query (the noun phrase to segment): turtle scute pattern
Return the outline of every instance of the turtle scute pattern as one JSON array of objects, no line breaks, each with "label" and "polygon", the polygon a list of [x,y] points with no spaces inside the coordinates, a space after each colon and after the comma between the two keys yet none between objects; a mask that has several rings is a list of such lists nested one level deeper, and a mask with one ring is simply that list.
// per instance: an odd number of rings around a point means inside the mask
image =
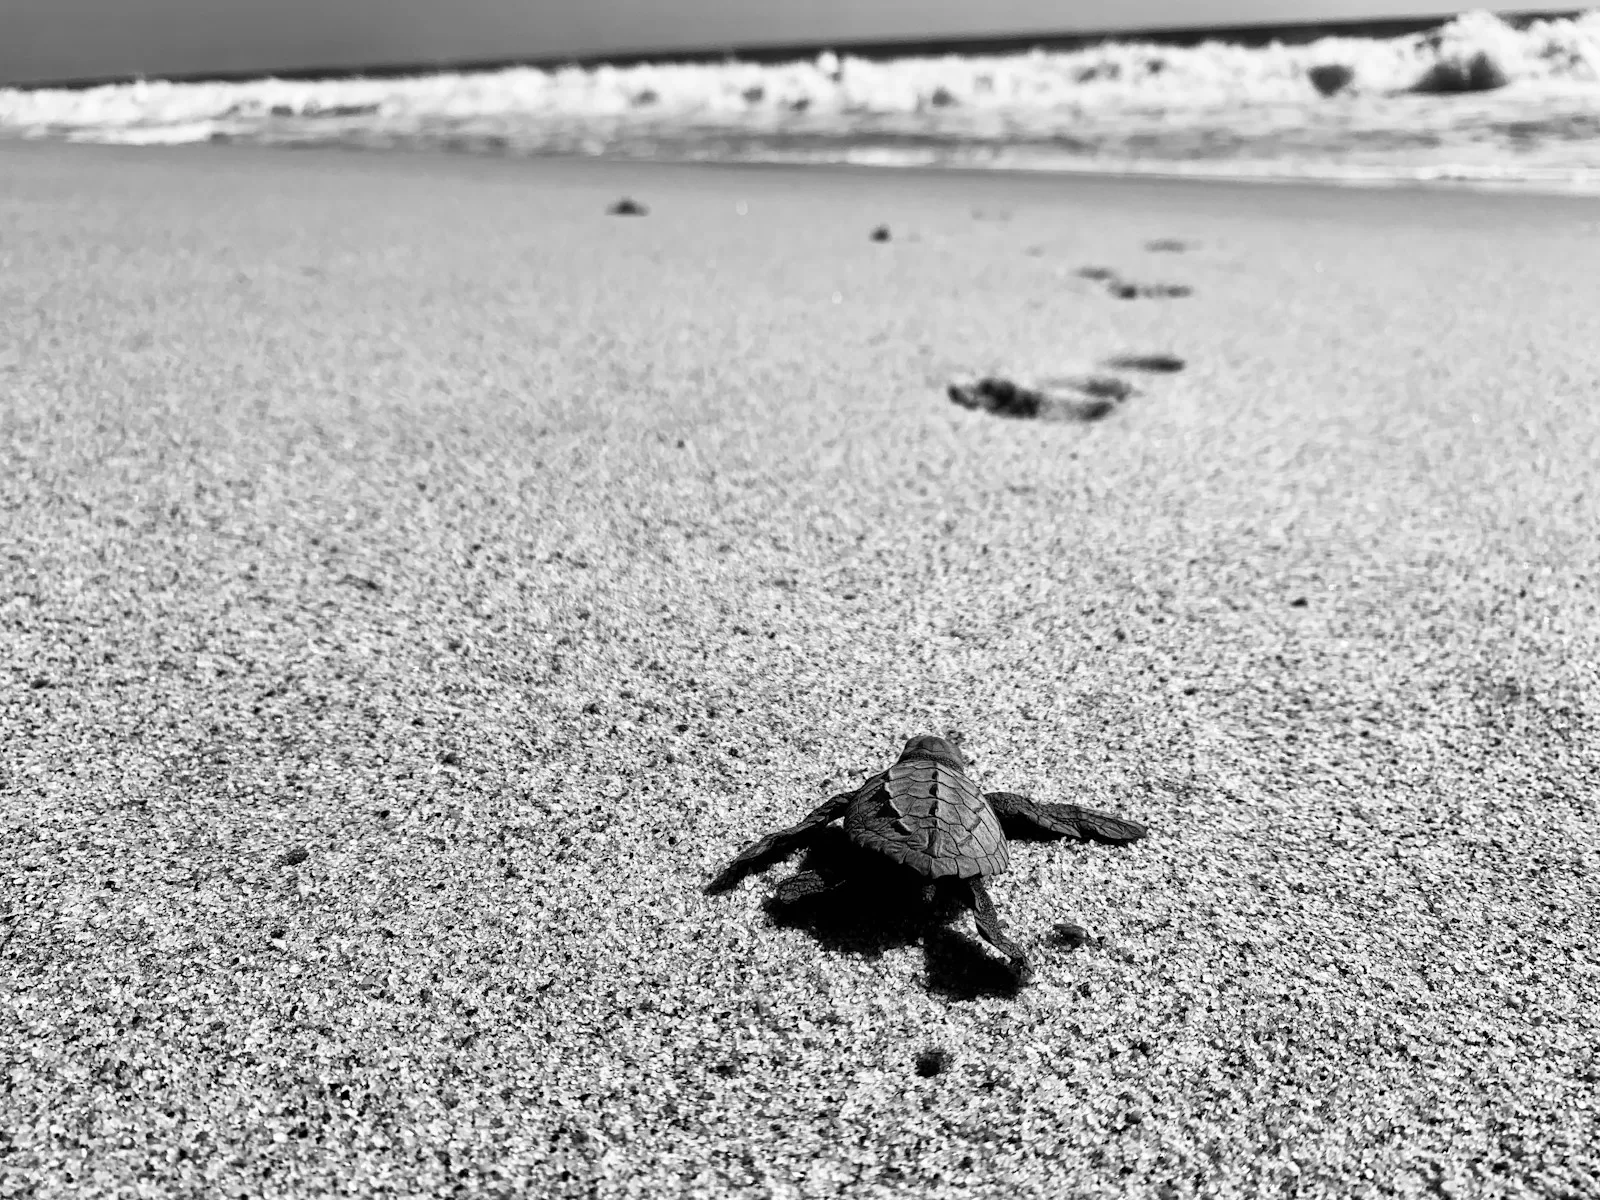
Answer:
[{"label": "turtle scute pattern", "polygon": [[1008,846],[997,816],[972,781],[955,764],[930,757],[903,758],[891,766],[847,811],[844,824],[847,834],[859,844],[878,851],[925,876],[968,879],[1001,873],[1009,864]]}]

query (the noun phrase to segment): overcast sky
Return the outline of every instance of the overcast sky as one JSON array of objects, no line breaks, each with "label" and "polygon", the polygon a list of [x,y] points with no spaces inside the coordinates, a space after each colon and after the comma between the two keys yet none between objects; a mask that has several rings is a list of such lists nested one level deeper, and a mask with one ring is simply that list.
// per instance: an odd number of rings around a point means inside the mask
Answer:
[{"label": "overcast sky", "polygon": [[1084,32],[1144,27],[1186,27],[1430,15],[1453,10],[1422,0],[874,0],[494,0],[0,0],[0,83],[126,76],[219,73],[599,55],[629,51],[705,49],[766,44]]}]

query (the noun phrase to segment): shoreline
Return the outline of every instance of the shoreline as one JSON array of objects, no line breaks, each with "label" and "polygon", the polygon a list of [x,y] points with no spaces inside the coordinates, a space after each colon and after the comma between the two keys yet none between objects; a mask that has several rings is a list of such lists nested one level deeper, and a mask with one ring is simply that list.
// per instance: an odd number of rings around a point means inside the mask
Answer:
[{"label": "shoreline", "polygon": [[613,162],[714,167],[773,167],[799,169],[923,172],[931,177],[966,174],[1070,179],[1093,178],[1146,181],[1154,183],[1189,183],[1426,192],[1471,191],[1522,195],[1585,198],[1600,197],[1600,169],[1584,172],[1585,177],[1578,180],[1519,176],[1507,171],[1499,178],[1475,178],[1468,168],[1444,168],[1423,176],[1387,174],[1378,171],[1356,174],[1301,172],[1241,172],[1221,167],[1217,169],[1176,170],[1171,165],[1099,164],[1071,167],[1056,164],[1034,167],[1012,164],[988,166],[965,164],[945,166],[921,163],[831,161],[804,163],[770,159],[724,161],[659,159],[571,155],[538,156],[569,160],[593,159]]},{"label": "shoreline", "polygon": [[467,160],[508,163],[590,163],[618,168],[684,170],[815,171],[822,174],[904,174],[928,179],[1007,178],[1046,181],[1120,181],[1294,190],[1298,189],[1432,195],[1500,195],[1586,202],[1600,196],[1600,173],[1593,181],[1565,182],[1547,178],[1490,179],[1451,175],[1423,178],[1391,174],[1233,173],[1226,170],[1173,170],[1165,165],[1028,166],[1024,165],[938,165],[922,162],[792,162],[778,158],[652,158],[599,154],[512,154],[450,149],[432,144],[413,146],[364,146],[347,142],[321,142],[308,147],[295,144],[256,144],[246,141],[197,141],[146,145],[82,138],[9,138],[0,133],[0,150],[11,147],[92,147],[141,154],[179,152],[202,154],[216,150],[304,156],[307,152],[358,157],[412,157],[425,162]]}]

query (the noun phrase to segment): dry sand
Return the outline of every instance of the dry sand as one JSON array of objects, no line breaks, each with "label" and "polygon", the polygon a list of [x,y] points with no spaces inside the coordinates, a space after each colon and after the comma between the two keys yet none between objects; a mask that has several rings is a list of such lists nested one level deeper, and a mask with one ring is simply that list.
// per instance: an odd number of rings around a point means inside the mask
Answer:
[{"label": "dry sand", "polygon": [[[701,169],[204,148],[165,151],[0,145],[0,889],[0,1196],[424,1195],[685,1196],[1597,1195],[1600,554],[1600,207],[1571,199],[768,169]],[[961,730],[981,785],[1095,804],[1152,826],[1131,849],[1022,842],[991,892],[1039,978],[1017,995],[967,919],[923,940],[911,913],[870,904],[775,925],[760,906],[772,874],[714,898],[699,889],[737,848],[888,762],[912,732]],[[1140,392],[1097,423],[1011,420],[950,405],[943,387],[957,373],[1078,374],[1120,354],[1177,354],[1185,372],[1134,377]],[[1078,268],[1194,288],[1190,298],[1117,300]],[[650,205],[644,219],[603,215],[624,192]],[[1070,920],[1102,939],[1072,948],[1052,931]],[[923,1077],[917,1057],[942,1047],[946,1069]]]}]

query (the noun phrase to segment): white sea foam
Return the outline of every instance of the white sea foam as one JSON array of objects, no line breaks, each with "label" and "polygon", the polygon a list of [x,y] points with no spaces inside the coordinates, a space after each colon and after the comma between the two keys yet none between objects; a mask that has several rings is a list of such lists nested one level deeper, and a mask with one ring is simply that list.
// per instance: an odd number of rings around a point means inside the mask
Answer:
[{"label": "white sea foam", "polygon": [[1288,178],[1517,180],[1600,187],[1600,11],[1577,18],[1537,21],[1517,29],[1486,13],[1470,13],[1427,33],[1385,39],[1332,37],[1301,45],[1173,47],[1129,40],[1074,51],[870,60],[832,55],[778,65],[729,63],[515,69],[412,77],[223,83],[142,82],[82,89],[0,90],[0,134],[142,144],[222,140],[391,146],[417,144],[514,153],[594,153],[661,158],[1132,170]]}]

